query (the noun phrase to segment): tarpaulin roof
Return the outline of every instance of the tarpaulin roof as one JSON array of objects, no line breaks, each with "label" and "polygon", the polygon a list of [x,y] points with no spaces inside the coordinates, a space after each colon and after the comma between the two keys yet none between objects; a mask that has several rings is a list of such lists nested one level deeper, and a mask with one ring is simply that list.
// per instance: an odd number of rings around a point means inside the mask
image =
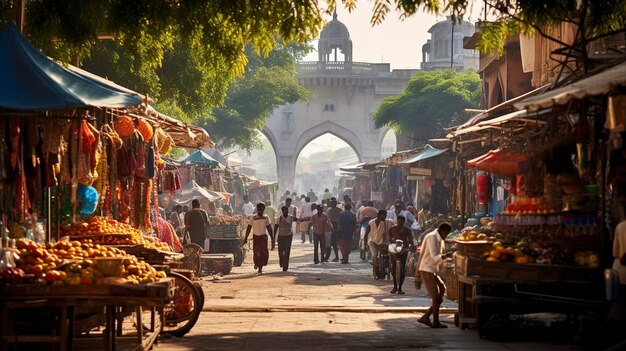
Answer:
[{"label": "tarpaulin roof", "polygon": [[339,168],[341,171],[348,172],[358,173],[363,168],[361,167],[365,165],[365,163],[359,163],[357,164],[341,166]]},{"label": "tarpaulin roof", "polygon": [[518,171],[518,166],[520,162],[528,160],[527,156],[523,154],[506,151],[499,149],[491,150],[485,154],[471,160],[467,161],[468,168],[475,168],[492,173],[506,175],[516,175]]},{"label": "tarpaulin roof", "polygon": [[103,83],[100,78],[96,79],[88,75],[84,75],[60,65],[44,55],[27,42],[15,27],[10,26],[0,31],[0,107],[12,110],[57,110],[89,107],[124,108],[139,104],[144,100],[142,96],[131,92],[127,89]]},{"label": "tarpaulin roof", "polygon": [[212,167],[216,167],[220,164],[217,161],[203,151],[202,150],[198,150],[193,153],[183,160],[183,163],[188,164],[196,163],[197,164],[206,164],[211,166]]},{"label": "tarpaulin roof", "polygon": [[423,150],[405,160],[398,162],[401,164],[409,164],[424,160],[430,158],[441,155],[442,154],[449,150],[448,148],[444,149],[439,149],[435,148],[428,144],[426,144]]},{"label": "tarpaulin roof", "polygon": [[208,200],[212,202],[222,199],[222,196],[216,193],[210,191],[200,186],[193,180],[188,183],[182,188],[177,190],[172,196],[171,201],[177,204],[186,204],[190,202],[195,199],[200,200],[204,199]]},{"label": "tarpaulin roof", "polygon": [[567,85],[551,90],[539,95],[528,98],[514,104],[517,109],[526,109],[531,112],[550,107],[554,105],[564,105],[575,99],[582,99],[593,96],[607,94],[615,88],[621,86],[626,86],[626,62],[625,62],[588,77]]}]

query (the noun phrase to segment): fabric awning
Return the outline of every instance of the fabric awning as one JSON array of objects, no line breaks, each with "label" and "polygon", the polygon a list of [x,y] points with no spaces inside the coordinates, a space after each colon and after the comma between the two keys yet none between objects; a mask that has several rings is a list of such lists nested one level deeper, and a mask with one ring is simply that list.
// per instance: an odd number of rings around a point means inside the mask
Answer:
[{"label": "fabric awning", "polygon": [[505,115],[513,111],[514,104],[526,98],[538,95],[547,89],[548,85],[543,85],[545,86],[540,87],[516,97],[503,102],[502,103],[491,108],[474,116],[464,123],[453,129],[458,130],[473,126],[479,123],[501,115]]},{"label": "fabric awning", "polygon": [[212,167],[216,167],[220,164],[217,161],[203,151],[201,150],[197,150],[182,161],[185,164],[201,164],[208,165]]},{"label": "fabric awning", "polygon": [[525,99],[519,102],[514,104],[515,108],[520,109],[526,109],[531,112],[551,107],[554,105],[564,105],[575,99],[583,99],[588,97],[607,94],[617,87],[626,85],[626,62],[625,62],[588,77],[567,85],[551,90],[539,95]]},{"label": "fabric awning", "polygon": [[362,168],[363,165],[365,165],[365,163],[359,163],[357,164],[341,166],[338,168],[342,171],[347,172],[359,172]]},{"label": "fabric awning", "polygon": [[435,148],[428,144],[426,144],[423,150],[411,157],[398,163],[403,164],[410,164],[430,158],[438,156],[444,153],[449,150],[449,148],[443,149],[439,149]]},{"label": "fabric awning", "polygon": [[223,198],[218,194],[213,193],[206,189],[200,186],[194,181],[191,181],[182,188],[177,190],[172,196],[171,201],[175,203],[180,205],[189,203],[195,199],[200,200],[204,199],[213,202]]},{"label": "fabric awning", "polygon": [[467,161],[468,168],[475,168],[492,173],[504,175],[516,175],[518,171],[518,163],[529,160],[525,154],[511,152],[500,149],[495,150],[491,150],[485,154],[471,160]]},{"label": "fabric awning", "polygon": [[125,108],[139,104],[144,101],[144,97],[127,89],[106,84],[88,75],[80,74],[55,62],[30,45],[14,26],[9,26],[0,31],[0,108],[25,111],[58,110],[90,107]]}]

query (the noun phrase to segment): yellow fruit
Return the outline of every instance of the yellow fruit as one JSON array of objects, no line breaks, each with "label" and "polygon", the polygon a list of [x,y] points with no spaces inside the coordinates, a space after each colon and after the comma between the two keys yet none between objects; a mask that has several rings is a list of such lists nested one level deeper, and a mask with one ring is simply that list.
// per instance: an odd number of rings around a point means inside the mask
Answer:
[{"label": "yellow fruit", "polygon": [[494,249],[501,254],[503,253],[507,253],[507,248],[506,248],[502,246],[499,246]]},{"label": "yellow fruit", "polygon": [[501,255],[501,252],[500,252],[496,250],[491,250],[489,254],[490,256],[490,258],[494,258],[499,259]]},{"label": "yellow fruit", "polygon": [[497,247],[501,247],[503,246],[502,242],[498,241],[495,242],[491,245],[495,248]]},{"label": "yellow fruit", "polygon": [[488,262],[499,262],[499,259],[495,257],[491,256],[490,256],[485,260]]}]

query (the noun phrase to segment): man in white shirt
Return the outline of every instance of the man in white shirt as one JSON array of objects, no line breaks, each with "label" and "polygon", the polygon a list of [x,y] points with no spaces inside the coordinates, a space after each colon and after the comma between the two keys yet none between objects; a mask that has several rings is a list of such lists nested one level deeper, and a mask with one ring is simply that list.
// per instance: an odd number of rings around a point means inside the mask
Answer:
[{"label": "man in white shirt", "polygon": [[[427,234],[423,239],[419,257],[418,268],[419,273],[426,287],[432,302],[431,306],[423,316],[417,321],[432,328],[446,328],[447,326],[439,322],[439,309],[442,302],[445,291],[445,286],[442,280],[437,275],[437,266],[439,261],[443,256],[444,240],[452,229],[450,223],[443,223],[439,225],[438,229]],[[431,324],[430,318],[431,314],[433,317]]]},{"label": "man in white shirt", "polygon": [[269,255],[268,246],[268,232],[271,239],[271,249],[274,250],[275,245],[275,241],[269,217],[264,213],[266,206],[262,203],[257,204],[257,214],[249,218],[249,220],[244,240],[244,244],[246,244],[251,231],[253,235],[253,254],[254,268],[258,269],[258,273],[262,274],[262,268],[268,264]]},{"label": "man in white shirt", "polygon": [[300,211],[300,217],[298,221],[298,230],[301,234],[302,243],[306,243],[306,237],[308,234],[309,243],[312,243],[312,235],[310,231],[310,222],[311,218],[317,211],[312,207],[316,204],[312,204],[310,197],[305,197],[305,203],[301,206]]},{"label": "man in white shirt", "polygon": [[253,215],[255,210],[254,206],[249,200],[248,196],[244,194],[243,199],[243,206],[242,206],[244,214],[247,217],[249,217]]},{"label": "man in white shirt", "polygon": [[371,255],[373,268],[373,272],[375,279],[378,279],[377,268],[378,263],[377,258],[380,245],[389,243],[389,230],[394,225],[393,221],[386,219],[387,215],[387,210],[380,210],[378,213],[377,218],[370,221],[364,236],[364,242],[368,243]]}]

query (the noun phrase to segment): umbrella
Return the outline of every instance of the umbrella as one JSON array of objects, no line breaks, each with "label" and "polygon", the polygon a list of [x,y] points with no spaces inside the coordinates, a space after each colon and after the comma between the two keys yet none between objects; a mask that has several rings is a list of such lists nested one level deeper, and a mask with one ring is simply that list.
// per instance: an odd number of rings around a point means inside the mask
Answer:
[{"label": "umbrella", "polygon": [[208,190],[200,186],[194,181],[191,181],[182,188],[177,190],[172,196],[171,201],[177,204],[186,204],[190,202],[195,199],[200,200],[205,199],[212,202],[219,200],[222,198],[219,194],[212,193]]}]

